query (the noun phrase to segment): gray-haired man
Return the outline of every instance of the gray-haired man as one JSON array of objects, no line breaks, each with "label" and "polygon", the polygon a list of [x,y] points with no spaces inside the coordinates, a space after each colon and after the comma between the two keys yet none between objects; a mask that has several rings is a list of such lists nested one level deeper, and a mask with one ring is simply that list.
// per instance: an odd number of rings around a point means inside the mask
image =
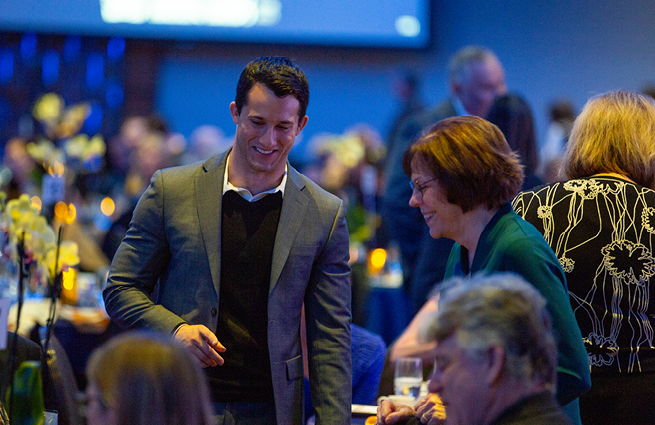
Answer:
[{"label": "gray-haired man", "polygon": [[[444,406],[448,424],[487,425],[563,425],[571,423],[555,400],[557,350],[551,328],[551,319],[545,307],[546,301],[538,291],[519,276],[511,274],[497,274],[488,276],[476,276],[469,280],[456,280],[447,282],[450,289],[441,292],[439,307],[423,330],[425,339],[437,342],[434,370],[428,387],[430,392],[439,394]],[[426,424],[438,424],[444,421],[436,414],[441,406],[419,406],[415,408],[384,402],[378,412],[378,423],[389,424],[409,419]]]}]

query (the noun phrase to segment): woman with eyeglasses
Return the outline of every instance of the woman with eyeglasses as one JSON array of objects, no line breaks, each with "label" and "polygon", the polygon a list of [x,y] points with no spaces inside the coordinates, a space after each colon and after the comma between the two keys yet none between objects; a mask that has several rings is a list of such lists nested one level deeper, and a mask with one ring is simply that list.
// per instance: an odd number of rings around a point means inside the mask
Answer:
[{"label": "woman with eyeglasses", "polygon": [[[564,272],[552,250],[537,229],[516,215],[510,203],[521,187],[524,175],[517,154],[511,150],[502,133],[496,126],[481,118],[467,116],[451,118],[438,122],[409,147],[403,156],[403,169],[410,178],[413,189],[410,205],[420,209],[433,238],[448,237],[456,242],[450,254],[445,279],[456,275],[465,276],[475,273],[513,272],[522,276],[542,293],[548,302],[548,309],[553,319],[553,327],[558,339],[558,359],[557,398],[575,424],[580,422],[577,398],[590,387],[589,367],[581,335],[569,302]],[[429,299],[391,349],[391,361],[400,357],[421,356],[425,362],[432,363],[436,343],[421,342],[419,330],[430,313],[438,309],[438,293]],[[417,411],[426,422],[430,421],[429,415],[423,416],[423,406],[420,402]],[[393,416],[389,416],[384,423],[393,423]],[[385,406],[390,414],[396,408]]]}]

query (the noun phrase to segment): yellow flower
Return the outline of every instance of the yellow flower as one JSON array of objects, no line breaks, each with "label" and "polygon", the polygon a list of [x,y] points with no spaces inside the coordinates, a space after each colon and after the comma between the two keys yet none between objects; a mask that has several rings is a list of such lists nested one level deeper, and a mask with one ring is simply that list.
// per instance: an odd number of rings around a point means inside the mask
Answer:
[{"label": "yellow flower", "polygon": [[31,142],[26,145],[26,150],[29,155],[36,161],[42,163],[51,159],[55,155],[56,155],[55,151],[57,150],[54,144],[49,140],[44,138],[40,138],[37,142]]},{"label": "yellow flower", "polygon": [[[7,233],[7,242],[3,248],[3,253],[15,261],[19,261],[19,253],[17,248],[20,238],[24,239],[24,248],[25,262],[31,265],[37,279],[49,277],[50,282],[59,272],[66,270],[70,267],[79,264],[78,245],[73,241],[63,241],[57,249],[57,236],[54,230],[48,223],[45,217],[39,215],[39,210],[33,206],[28,195],[24,194],[17,199],[10,200],[5,204],[6,194],[0,191],[0,203],[1,213],[0,220],[2,231]],[[57,262],[57,270],[54,269]]]},{"label": "yellow flower", "polygon": [[103,138],[101,134],[97,134],[91,138],[89,142],[85,151],[85,158],[96,156],[103,156],[106,151],[106,146]]},{"label": "yellow flower", "polygon": [[48,93],[39,98],[35,104],[32,113],[35,119],[49,126],[53,126],[57,124],[62,111],[64,107],[64,102],[61,97],[54,93]]},{"label": "yellow flower", "polygon": [[106,150],[106,146],[103,138],[99,133],[90,139],[84,134],[79,134],[66,142],[64,149],[69,157],[80,158],[83,160],[87,160],[93,157],[103,156]]},{"label": "yellow flower", "polygon": [[66,154],[70,157],[74,157],[79,158],[83,157],[84,150],[88,141],[88,136],[85,134],[80,134],[76,136],[69,139],[66,143],[64,147]]},{"label": "yellow flower", "polygon": [[51,138],[60,139],[71,137],[79,132],[83,126],[91,107],[86,103],[81,103],[65,108],[64,101],[60,96],[54,93],[49,93],[44,95],[36,101],[32,111],[33,117],[43,124],[46,135]]},{"label": "yellow flower", "polygon": [[39,216],[32,222],[32,229],[29,235],[29,244],[26,237],[26,248],[32,255],[33,259],[39,262],[43,261],[49,251],[56,248],[56,240],[57,236],[51,226],[49,226],[44,216]]},{"label": "yellow flower", "polygon": [[[20,239],[24,238],[25,251],[30,258],[38,261],[42,261],[50,250],[56,247],[56,235],[53,229],[47,222],[45,217],[39,215],[39,210],[31,204],[31,200],[28,195],[24,194],[17,199],[8,201],[2,216],[3,230],[7,232],[9,237],[9,243],[13,245],[17,245]],[[15,248],[9,247],[12,253],[16,252]]]},{"label": "yellow flower", "polygon": [[14,199],[7,202],[3,219],[3,227],[7,227],[11,239],[13,243],[17,242],[19,237],[25,232],[26,243],[30,236],[29,233],[33,227],[33,223],[39,215],[39,210],[32,205],[30,197],[26,194],[22,194],[18,199]]},{"label": "yellow flower", "polygon": [[354,168],[363,158],[365,154],[365,148],[360,137],[351,131],[343,136],[341,146],[338,152],[339,158],[347,167]]},{"label": "yellow flower", "polygon": [[70,137],[78,133],[82,127],[90,109],[87,104],[82,103],[80,104],[73,105],[66,109],[57,130],[57,134],[59,138],[63,138]]},{"label": "yellow flower", "polygon": [[[78,247],[76,243],[71,241],[63,241],[60,245],[59,252],[58,269],[55,273],[68,269],[68,267],[76,266],[79,262]],[[53,276],[53,272],[55,265],[56,247],[47,252],[44,263],[47,268],[49,276]]]}]

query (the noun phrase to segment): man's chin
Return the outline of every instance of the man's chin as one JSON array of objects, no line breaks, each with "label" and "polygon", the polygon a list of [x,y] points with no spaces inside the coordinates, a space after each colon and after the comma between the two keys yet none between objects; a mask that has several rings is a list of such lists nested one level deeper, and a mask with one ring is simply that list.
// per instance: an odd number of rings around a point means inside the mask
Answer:
[{"label": "man's chin", "polygon": [[270,158],[256,159],[251,159],[250,164],[250,168],[255,171],[264,173],[273,171],[279,163],[278,158],[273,156],[276,154],[271,154]]}]

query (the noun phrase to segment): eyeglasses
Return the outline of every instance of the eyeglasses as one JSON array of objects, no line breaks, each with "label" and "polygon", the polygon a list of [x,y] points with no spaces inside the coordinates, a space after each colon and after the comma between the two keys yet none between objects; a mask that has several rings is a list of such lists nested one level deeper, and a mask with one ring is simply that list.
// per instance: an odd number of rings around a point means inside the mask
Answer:
[{"label": "eyeglasses", "polygon": [[413,182],[411,181],[409,182],[410,186],[413,190],[417,190],[420,194],[422,196],[425,189],[428,185],[427,186],[428,183],[437,179],[437,177],[433,178],[428,180],[422,183],[423,184],[419,183],[418,179]]}]

